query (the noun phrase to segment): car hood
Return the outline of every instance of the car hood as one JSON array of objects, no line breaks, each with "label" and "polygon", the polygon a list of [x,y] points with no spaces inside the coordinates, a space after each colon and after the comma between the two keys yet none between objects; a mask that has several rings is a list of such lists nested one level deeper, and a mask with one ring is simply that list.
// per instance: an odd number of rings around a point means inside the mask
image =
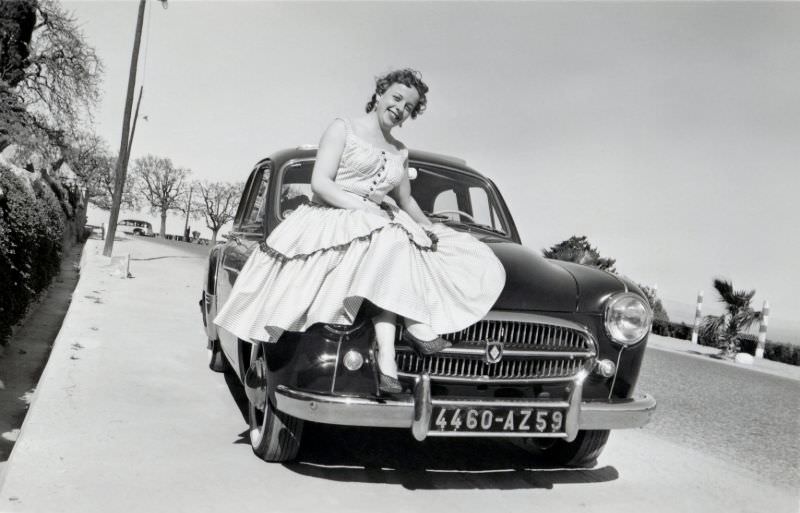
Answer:
[{"label": "car hood", "polygon": [[576,312],[593,313],[602,312],[605,301],[610,294],[627,290],[625,284],[612,274],[577,264],[547,259],[543,258],[540,254],[519,244],[488,238],[484,240],[502,263],[506,271],[506,284],[493,309],[503,310],[557,312]]}]

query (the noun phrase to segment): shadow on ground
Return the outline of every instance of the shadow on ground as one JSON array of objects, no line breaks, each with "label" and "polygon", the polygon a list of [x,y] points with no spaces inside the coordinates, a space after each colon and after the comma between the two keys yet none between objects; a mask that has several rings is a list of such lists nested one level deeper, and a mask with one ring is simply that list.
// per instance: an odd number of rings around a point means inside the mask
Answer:
[{"label": "shadow on ground", "polygon": [[[430,438],[422,442],[414,440],[409,430],[398,429],[345,427],[305,422],[301,448],[295,461],[283,465],[288,469],[300,475],[333,481],[387,484],[398,485],[410,490],[439,489],[495,489],[502,490],[538,488],[549,489],[558,484],[606,482],[618,479],[618,471],[612,466],[574,469],[554,468],[537,461],[532,453],[514,443],[504,440],[490,439]],[[246,424],[247,421],[247,398],[235,375],[227,372],[225,380]],[[249,445],[248,431],[244,430],[233,443]]]}]

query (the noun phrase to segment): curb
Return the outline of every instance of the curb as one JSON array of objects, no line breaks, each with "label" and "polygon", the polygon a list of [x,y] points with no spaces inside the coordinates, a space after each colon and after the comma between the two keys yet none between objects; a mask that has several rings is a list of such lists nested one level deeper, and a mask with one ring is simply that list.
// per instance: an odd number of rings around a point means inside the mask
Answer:
[{"label": "curb", "polygon": [[[760,365],[757,359],[753,365],[746,365],[723,359],[713,358],[712,355],[716,354],[717,350],[707,346],[697,345],[692,347],[686,348],[686,341],[667,337],[660,336],[661,340],[654,343],[648,339],[647,348],[662,351],[682,354],[687,356],[701,359],[753,372],[756,372],[795,381],[800,381],[800,367],[780,362],[775,362],[771,360],[762,360]],[[685,347],[671,347],[669,340],[678,340],[677,344]]]},{"label": "curb", "polygon": [[[34,408],[39,396],[39,392],[47,380],[53,361],[51,357],[55,351],[62,337],[63,327],[69,322],[73,309],[73,303],[71,302],[58,333],[54,341],[43,370],[36,385],[24,419],[19,429],[17,439],[17,443],[21,440],[24,435],[26,427],[30,418],[28,414]],[[77,283],[73,292],[73,296],[77,295],[80,291],[82,284],[82,274],[80,271],[83,269],[87,259],[87,249],[90,245],[91,239],[87,239],[84,244],[79,261],[79,274]],[[13,464],[15,457],[17,444],[16,443],[4,465],[4,470],[0,476],[0,489],[2,489],[5,482],[8,471]]]}]

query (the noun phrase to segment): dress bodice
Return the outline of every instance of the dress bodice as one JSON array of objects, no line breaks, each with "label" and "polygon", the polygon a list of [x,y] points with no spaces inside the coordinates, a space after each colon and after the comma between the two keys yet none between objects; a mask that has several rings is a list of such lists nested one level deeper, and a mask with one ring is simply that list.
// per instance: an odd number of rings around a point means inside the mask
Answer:
[{"label": "dress bodice", "polygon": [[365,201],[369,200],[377,204],[382,203],[386,194],[399,184],[406,172],[404,163],[407,158],[407,150],[403,148],[402,152],[392,152],[378,148],[354,133],[350,120],[345,118],[346,136],[345,145],[334,182],[346,191],[359,196]]}]

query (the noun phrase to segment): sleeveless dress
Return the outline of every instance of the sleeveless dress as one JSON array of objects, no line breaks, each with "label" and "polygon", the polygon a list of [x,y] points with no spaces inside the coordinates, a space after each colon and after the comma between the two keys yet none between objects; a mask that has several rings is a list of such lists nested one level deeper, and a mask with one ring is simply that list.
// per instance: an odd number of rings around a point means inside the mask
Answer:
[{"label": "sleeveless dress", "polygon": [[349,121],[345,118],[346,140],[334,182],[364,202],[366,210],[337,208],[323,204],[319,200],[301,205],[284,219],[249,257],[241,270],[228,299],[214,320],[216,324],[246,341],[276,342],[284,331],[304,331],[314,323],[352,324],[365,298],[383,309],[428,325],[438,334],[460,331],[483,318],[497,299],[505,283],[505,269],[490,249],[470,234],[459,232],[438,222],[425,229],[385,195],[399,184],[406,172],[407,149],[399,153],[381,150],[355,134]]}]

